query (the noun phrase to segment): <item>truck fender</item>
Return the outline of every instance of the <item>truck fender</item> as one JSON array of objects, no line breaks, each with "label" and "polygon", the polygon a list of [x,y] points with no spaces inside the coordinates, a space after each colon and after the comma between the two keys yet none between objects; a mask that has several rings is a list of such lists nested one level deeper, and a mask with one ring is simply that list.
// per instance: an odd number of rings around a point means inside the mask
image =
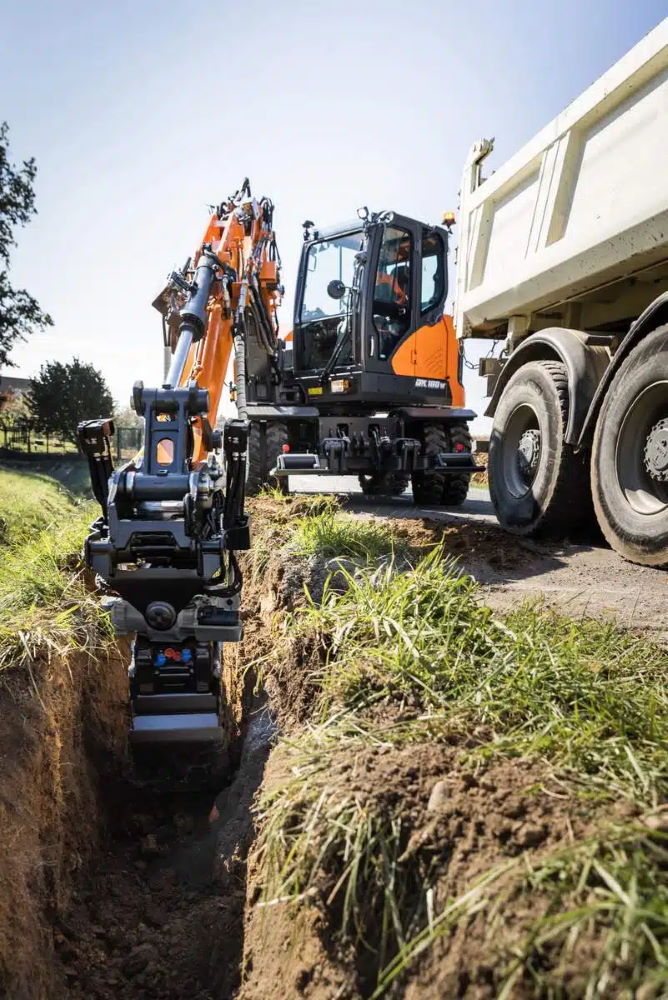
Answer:
[{"label": "truck fender", "polygon": [[668,291],[656,298],[631,325],[628,332],[624,337],[597,388],[582,426],[577,442],[578,447],[588,446],[591,442],[599,411],[606,393],[621,364],[635,346],[647,335],[668,321]]},{"label": "truck fender", "polygon": [[485,415],[494,416],[501,396],[512,375],[521,367],[530,361],[555,360],[563,362],[567,368],[569,391],[569,414],[565,437],[566,442],[572,445],[577,443],[597,388],[609,364],[609,354],[607,346],[610,338],[593,335],[578,330],[565,328],[550,328],[529,335],[513,352],[506,362],[500,374]]}]

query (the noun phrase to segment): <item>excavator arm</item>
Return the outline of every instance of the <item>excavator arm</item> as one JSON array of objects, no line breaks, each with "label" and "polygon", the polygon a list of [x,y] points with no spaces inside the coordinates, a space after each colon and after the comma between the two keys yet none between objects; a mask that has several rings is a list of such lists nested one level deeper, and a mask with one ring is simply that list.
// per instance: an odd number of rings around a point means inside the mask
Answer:
[{"label": "excavator arm", "polygon": [[[111,596],[105,599],[116,632],[133,637],[133,655],[129,670],[133,720],[131,739],[135,745],[225,746],[221,724],[221,644],[242,638],[239,607],[242,578],[234,552],[250,546],[249,520],[244,508],[248,430],[246,350],[249,332],[262,347],[268,368],[275,368],[278,347],[276,311],[281,298],[280,265],[272,224],[273,205],[268,199],[254,200],[247,179],[239,191],[215,208],[195,254],[182,270],[173,273],[154,304],[162,314],[165,341],[173,356],[164,384],[154,389],[135,382],[131,403],[144,422],[144,442],[140,456],[114,470],[110,442],[114,430],[112,420],[87,421],[79,426],[80,444],[89,461],[93,491],[102,511],[85,543],[85,558]],[[232,354],[234,358],[237,418],[225,421],[222,433],[216,429],[219,406]]]}]

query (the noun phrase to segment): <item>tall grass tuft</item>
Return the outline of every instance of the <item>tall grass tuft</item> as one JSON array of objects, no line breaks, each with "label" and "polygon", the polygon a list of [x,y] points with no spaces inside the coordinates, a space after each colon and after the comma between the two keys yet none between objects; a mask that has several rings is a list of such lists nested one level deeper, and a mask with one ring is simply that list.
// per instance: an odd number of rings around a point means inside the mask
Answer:
[{"label": "tall grass tuft", "polygon": [[301,620],[300,628],[317,633],[328,650],[322,688],[330,700],[346,709],[385,698],[439,718],[444,726],[485,729],[487,750],[512,755],[533,753],[599,778],[612,795],[625,793],[657,797],[668,789],[668,694],[665,683],[668,652],[612,624],[589,619],[571,620],[549,610],[527,606],[503,618],[481,604],[476,583],[446,560],[437,547],[410,572],[350,576],[345,592],[328,587],[320,605],[312,602]]},{"label": "tall grass tuft", "polygon": [[297,549],[301,554],[326,558],[334,557],[359,558],[368,562],[382,556],[405,551],[405,544],[395,539],[387,526],[380,521],[359,517],[327,508],[311,515],[298,518],[293,528],[293,540]]}]

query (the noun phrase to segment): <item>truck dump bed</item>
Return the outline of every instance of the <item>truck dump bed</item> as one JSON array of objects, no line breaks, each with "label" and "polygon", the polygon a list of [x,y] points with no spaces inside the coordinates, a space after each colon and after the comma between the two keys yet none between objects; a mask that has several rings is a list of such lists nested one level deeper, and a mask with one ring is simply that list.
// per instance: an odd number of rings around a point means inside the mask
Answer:
[{"label": "truck dump bed", "polygon": [[481,180],[481,164],[493,146],[486,139],[472,147],[462,181],[455,322],[459,337],[503,337],[509,331],[519,334],[552,326],[569,326],[590,330],[619,330],[665,287],[668,272],[668,17],[488,179]]}]

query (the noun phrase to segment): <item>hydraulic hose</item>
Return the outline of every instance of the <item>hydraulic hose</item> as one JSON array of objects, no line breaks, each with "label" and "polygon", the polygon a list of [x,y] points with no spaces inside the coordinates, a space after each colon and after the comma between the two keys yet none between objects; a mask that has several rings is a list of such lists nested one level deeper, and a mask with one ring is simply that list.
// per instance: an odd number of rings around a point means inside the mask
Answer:
[{"label": "hydraulic hose", "polygon": [[276,336],[271,324],[268,314],[255,280],[250,287],[252,300],[254,308],[259,333],[261,337],[261,344],[266,353],[271,355],[275,354],[277,349],[276,340]]},{"label": "hydraulic hose", "polygon": [[246,358],[245,335],[244,330],[238,327],[234,337],[235,367],[236,365],[236,403],[239,420],[248,421],[247,399],[246,390]]}]

